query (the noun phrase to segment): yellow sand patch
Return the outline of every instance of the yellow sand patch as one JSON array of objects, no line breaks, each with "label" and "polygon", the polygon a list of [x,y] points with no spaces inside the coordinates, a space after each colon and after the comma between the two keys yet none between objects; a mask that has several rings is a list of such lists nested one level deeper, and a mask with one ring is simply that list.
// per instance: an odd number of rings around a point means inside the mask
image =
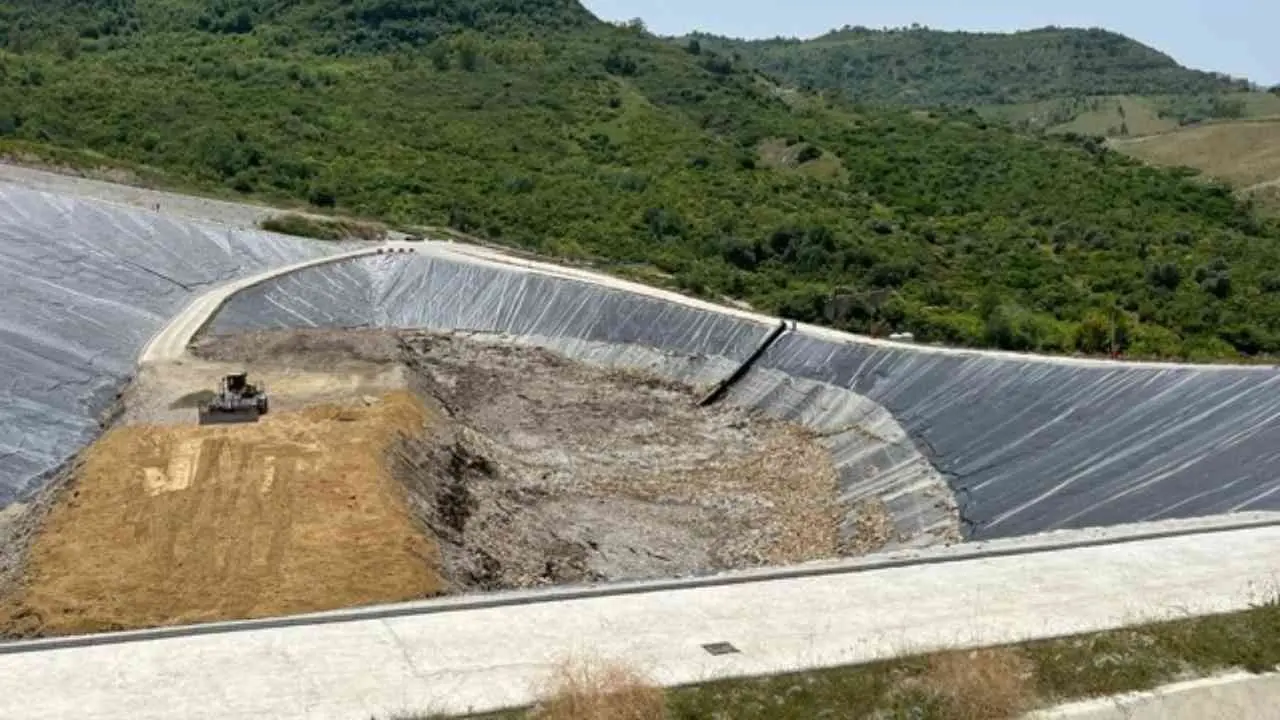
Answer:
[{"label": "yellow sand patch", "polygon": [[401,486],[389,474],[385,460],[389,447],[401,433],[422,433],[437,420],[408,392],[395,392],[355,407],[319,406],[266,416],[256,424],[209,426],[129,426],[112,430],[88,451],[82,470],[32,546],[25,586],[0,613],[12,631],[56,634],[285,614],[428,597],[441,591],[438,550],[410,516]]}]

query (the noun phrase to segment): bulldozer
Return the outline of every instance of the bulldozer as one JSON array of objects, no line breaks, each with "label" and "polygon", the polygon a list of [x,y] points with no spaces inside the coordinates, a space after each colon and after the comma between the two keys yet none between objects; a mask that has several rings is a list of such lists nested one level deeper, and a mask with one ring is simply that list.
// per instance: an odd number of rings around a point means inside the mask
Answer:
[{"label": "bulldozer", "polygon": [[247,373],[228,374],[222,378],[218,392],[206,403],[198,408],[199,425],[254,422],[268,412],[268,397],[264,388],[249,383]]}]

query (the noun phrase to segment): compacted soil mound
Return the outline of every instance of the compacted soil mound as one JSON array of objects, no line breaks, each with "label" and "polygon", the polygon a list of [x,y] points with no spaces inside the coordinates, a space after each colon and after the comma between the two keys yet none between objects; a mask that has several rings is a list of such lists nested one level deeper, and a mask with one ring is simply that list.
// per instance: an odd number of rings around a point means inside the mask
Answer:
[{"label": "compacted soil mound", "polygon": [[437,549],[407,511],[403,489],[391,478],[383,461],[388,447],[400,437],[419,433],[437,420],[407,391],[372,398],[358,406],[321,405],[267,416],[258,423],[219,427],[130,425],[111,430],[86,453],[76,476],[29,549],[25,582],[8,604],[9,631],[14,634],[63,634],[237,618],[262,617],[429,596],[442,589]]}]

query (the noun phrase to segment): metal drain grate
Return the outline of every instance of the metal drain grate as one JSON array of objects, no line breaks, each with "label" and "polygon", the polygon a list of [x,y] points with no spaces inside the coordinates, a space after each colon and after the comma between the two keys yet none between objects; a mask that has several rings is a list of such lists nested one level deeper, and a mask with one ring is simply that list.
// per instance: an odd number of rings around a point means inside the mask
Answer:
[{"label": "metal drain grate", "polygon": [[730,643],[726,642],[719,642],[715,643],[705,644],[701,646],[705,651],[714,656],[718,656],[741,653],[740,650]]}]

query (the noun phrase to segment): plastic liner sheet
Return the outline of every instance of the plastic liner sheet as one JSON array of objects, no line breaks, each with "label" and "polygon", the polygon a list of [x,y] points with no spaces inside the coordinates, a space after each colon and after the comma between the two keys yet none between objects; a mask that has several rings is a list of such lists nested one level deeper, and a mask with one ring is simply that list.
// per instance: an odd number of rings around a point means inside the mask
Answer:
[{"label": "plastic liner sheet", "polygon": [[[1269,368],[1140,367],[880,346],[850,338],[844,341],[798,333],[784,334],[730,393],[727,399],[805,423],[824,436],[840,469],[842,497],[850,504],[873,498],[886,504],[892,516],[898,545],[931,542],[956,529],[973,539],[1250,510],[1280,510],[1280,374]],[[768,325],[574,281],[488,265],[420,256],[409,259],[386,257],[312,269],[239,295],[215,322],[214,330],[329,325],[424,328],[506,334],[514,341],[551,348],[585,361],[641,368],[703,385],[727,376],[770,329]]]},{"label": "plastic liner sheet", "polygon": [[1133,366],[994,356],[977,353],[953,354],[830,340],[793,333],[782,338],[760,359],[759,368],[850,389],[889,411],[953,487],[967,531],[975,538],[1013,536],[1058,529],[1088,527],[1255,510],[1280,510],[1280,372],[1263,367],[1211,368]]},{"label": "plastic liner sheet", "polygon": [[[304,270],[237,295],[211,324],[212,333],[322,326],[420,328],[505,336],[508,341],[551,349],[576,359],[600,365],[641,370],[706,388],[729,376],[774,328],[773,323],[756,322],[581,282],[489,265],[422,256],[406,259],[402,256],[372,258]],[[850,509],[872,498],[883,502],[894,521],[890,546],[923,545],[957,537],[958,525],[954,501],[946,484],[886,410],[844,388],[772,374],[750,373],[726,399],[773,415],[803,422],[823,433],[841,476],[841,498]],[[859,532],[857,512],[850,512],[843,536],[852,541]]]},{"label": "plastic liner sheet", "polygon": [[0,183],[0,508],[39,490],[44,479],[97,435],[102,417],[111,407],[120,387],[132,373],[136,357],[151,336],[191,298],[214,284],[344,249],[337,245],[182,220],[143,210],[38,192]]}]

